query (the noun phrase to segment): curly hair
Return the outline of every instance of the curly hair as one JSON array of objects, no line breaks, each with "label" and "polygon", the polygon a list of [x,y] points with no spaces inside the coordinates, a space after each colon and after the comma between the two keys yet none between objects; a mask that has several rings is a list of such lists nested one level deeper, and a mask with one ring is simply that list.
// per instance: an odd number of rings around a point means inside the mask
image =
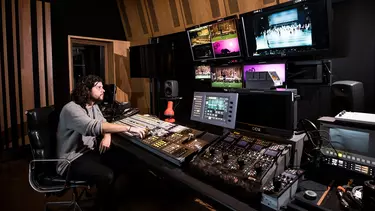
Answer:
[{"label": "curly hair", "polygon": [[91,97],[91,90],[98,82],[102,82],[103,84],[103,80],[99,77],[95,75],[90,75],[83,77],[76,85],[71,95],[71,100],[73,101],[85,109],[86,107],[86,105],[89,101]]}]

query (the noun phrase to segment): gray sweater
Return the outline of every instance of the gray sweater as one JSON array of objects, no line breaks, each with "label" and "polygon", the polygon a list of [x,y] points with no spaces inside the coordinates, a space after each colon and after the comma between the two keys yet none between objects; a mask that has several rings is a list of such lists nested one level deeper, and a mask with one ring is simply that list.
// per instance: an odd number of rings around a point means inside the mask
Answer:
[{"label": "gray sweater", "polygon": [[[106,121],[97,105],[92,106],[92,108],[88,109],[84,109],[79,105],[72,101],[64,106],[60,114],[59,122],[57,130],[57,154],[58,158],[63,158],[67,159],[72,162],[79,157],[90,150],[93,150],[97,143],[96,137],[102,134],[102,123]],[[57,165],[57,172],[62,175],[66,170],[68,163],[66,162],[59,162]]]}]

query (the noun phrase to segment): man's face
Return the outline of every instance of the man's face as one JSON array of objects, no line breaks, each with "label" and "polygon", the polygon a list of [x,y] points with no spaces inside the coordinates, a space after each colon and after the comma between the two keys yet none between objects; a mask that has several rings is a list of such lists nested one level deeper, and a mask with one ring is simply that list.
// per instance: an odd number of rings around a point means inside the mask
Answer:
[{"label": "man's face", "polygon": [[102,82],[97,82],[91,90],[91,96],[92,100],[96,102],[101,101],[103,100],[104,96],[104,94],[105,90],[104,90]]}]

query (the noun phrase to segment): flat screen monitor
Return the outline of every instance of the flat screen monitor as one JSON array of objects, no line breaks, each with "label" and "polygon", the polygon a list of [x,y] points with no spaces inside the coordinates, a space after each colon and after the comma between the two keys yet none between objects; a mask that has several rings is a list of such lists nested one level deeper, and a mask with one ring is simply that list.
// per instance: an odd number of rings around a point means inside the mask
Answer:
[{"label": "flat screen monitor", "polygon": [[195,92],[194,95],[192,108],[191,115],[191,120],[192,120],[204,123],[223,127],[233,129],[235,128],[236,116],[237,109],[238,93],[227,93],[205,92]]},{"label": "flat screen monitor", "polygon": [[195,79],[211,79],[211,69],[210,65],[205,65],[201,64],[203,65],[196,65],[194,69],[195,69]]},{"label": "flat screen monitor", "polygon": [[330,44],[329,27],[329,9],[327,0],[301,0],[289,2],[272,7],[259,10],[245,14],[241,16],[246,41],[247,51],[247,55],[250,57],[275,56],[296,56],[310,54],[318,54],[329,49]]},{"label": "flat screen monitor", "polygon": [[234,18],[231,18],[222,20],[205,24],[187,30],[188,35],[191,47],[193,58],[194,61],[201,60],[206,60],[220,58],[225,58],[236,57],[241,56],[240,44],[239,43],[237,27],[237,20]]},{"label": "flat screen monitor", "polygon": [[242,65],[229,65],[227,66],[220,66],[212,67],[212,71],[211,86],[215,88],[243,88],[242,72],[243,74]]},{"label": "flat screen monitor", "polygon": [[270,91],[237,90],[238,94],[238,101],[236,122],[236,128],[248,131],[256,132],[278,136],[289,137],[293,137],[293,132],[296,126],[297,117],[296,108],[296,104],[294,100],[294,93],[288,90],[282,91],[270,90],[272,91]]},{"label": "flat screen monitor", "polygon": [[[268,72],[272,71],[276,72],[278,76],[282,82],[285,82],[286,78],[286,64],[284,63],[275,63],[273,64],[252,64],[244,65],[244,77],[245,77],[247,72]],[[246,78],[243,79],[246,80]]]}]

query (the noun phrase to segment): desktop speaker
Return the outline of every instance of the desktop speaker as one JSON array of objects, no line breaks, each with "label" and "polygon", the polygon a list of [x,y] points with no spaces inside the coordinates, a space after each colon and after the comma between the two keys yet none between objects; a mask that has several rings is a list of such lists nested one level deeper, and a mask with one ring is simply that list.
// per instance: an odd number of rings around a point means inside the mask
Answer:
[{"label": "desktop speaker", "polygon": [[178,97],[178,82],[174,80],[167,80],[166,82],[165,80],[164,87],[164,91],[165,97],[169,97],[167,98],[174,97]]},{"label": "desktop speaker", "polygon": [[357,112],[363,112],[364,108],[364,93],[363,84],[362,82],[352,81],[337,81],[332,84],[331,91],[331,105],[332,115],[336,115],[343,110]]}]

